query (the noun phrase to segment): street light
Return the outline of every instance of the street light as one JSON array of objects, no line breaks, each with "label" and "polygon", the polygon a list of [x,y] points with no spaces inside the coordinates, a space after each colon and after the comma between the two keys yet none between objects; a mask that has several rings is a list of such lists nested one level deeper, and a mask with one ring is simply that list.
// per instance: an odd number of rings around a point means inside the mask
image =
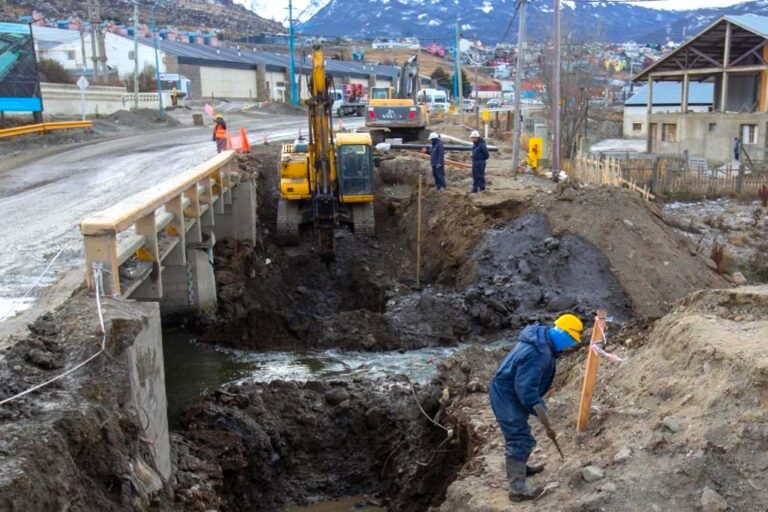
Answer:
[{"label": "street light", "polygon": [[161,118],[164,117],[162,90],[160,78],[158,44],[159,34],[156,27],[156,9],[158,5],[162,0],[154,0],[151,10],[152,31],[154,40],[155,68],[156,66],[156,78],[159,106],[159,114]]}]

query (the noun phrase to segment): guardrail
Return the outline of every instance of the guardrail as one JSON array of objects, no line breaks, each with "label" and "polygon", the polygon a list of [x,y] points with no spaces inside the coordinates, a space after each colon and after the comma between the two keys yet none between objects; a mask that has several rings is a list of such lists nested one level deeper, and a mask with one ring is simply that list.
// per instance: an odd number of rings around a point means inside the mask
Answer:
[{"label": "guardrail", "polygon": [[0,130],[0,138],[4,138],[30,134],[37,133],[45,133],[51,131],[70,129],[88,128],[92,128],[93,124],[92,121],[68,121],[64,122],[53,122],[33,124],[10,128]]},{"label": "guardrail", "polygon": [[226,151],[196,167],[126,199],[111,207],[81,221],[80,228],[84,238],[86,281],[89,289],[93,289],[92,265],[100,262],[105,272],[104,291],[109,295],[131,296],[145,281],[149,283],[141,291],[141,298],[158,299],[162,297],[162,265],[187,265],[186,244],[203,243],[203,234],[212,230],[214,223],[214,213],[224,213],[224,206],[232,203],[232,188],[240,182],[233,151]]}]

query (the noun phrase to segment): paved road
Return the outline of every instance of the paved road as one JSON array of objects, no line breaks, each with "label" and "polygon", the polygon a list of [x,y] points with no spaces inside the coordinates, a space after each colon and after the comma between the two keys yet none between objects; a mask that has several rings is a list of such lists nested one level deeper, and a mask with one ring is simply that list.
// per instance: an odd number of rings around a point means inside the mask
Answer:
[{"label": "paved road", "polygon": [[[215,155],[210,128],[177,128],[164,132],[152,132],[67,150],[0,174],[0,217],[4,229],[0,231],[0,321],[26,305],[23,297],[52,258],[63,250],[44,283],[49,284],[58,276],[82,263],[82,246],[77,224],[84,216],[107,207],[162,180],[187,169]],[[261,143],[266,134],[270,139],[294,137],[302,127],[306,134],[306,119],[301,116],[275,116],[266,119],[230,123],[230,129],[238,130],[241,125],[245,126],[252,143]],[[352,128],[363,124],[360,118],[345,120],[345,125]]]}]

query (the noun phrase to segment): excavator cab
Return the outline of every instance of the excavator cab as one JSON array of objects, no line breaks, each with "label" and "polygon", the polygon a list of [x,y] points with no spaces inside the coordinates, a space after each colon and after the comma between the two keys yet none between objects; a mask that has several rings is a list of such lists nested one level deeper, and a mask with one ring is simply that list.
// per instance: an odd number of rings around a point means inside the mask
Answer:
[{"label": "excavator cab", "polygon": [[342,203],[357,203],[373,201],[373,172],[374,164],[371,138],[369,134],[338,134],[336,142],[337,152],[337,163],[339,179],[339,195]]}]

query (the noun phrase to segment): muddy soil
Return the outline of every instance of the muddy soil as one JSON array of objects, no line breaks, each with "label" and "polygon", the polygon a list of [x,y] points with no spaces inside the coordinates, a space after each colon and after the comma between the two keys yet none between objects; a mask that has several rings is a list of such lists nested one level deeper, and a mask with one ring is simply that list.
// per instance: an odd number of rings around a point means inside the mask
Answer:
[{"label": "muddy soil", "polygon": [[545,216],[539,213],[530,213],[503,227],[490,230],[471,258],[460,271],[460,280],[470,283],[464,295],[465,306],[475,322],[488,329],[519,326],[549,319],[567,310],[585,319],[603,305],[610,305],[612,314],[618,319],[626,320],[632,317],[632,310],[624,291],[610,271],[610,266],[604,255],[590,243],[575,235],[554,236]]},{"label": "muddy soil", "polygon": [[281,510],[285,503],[310,503],[319,499],[375,492],[390,511],[421,511],[441,502],[446,488],[462,464],[466,453],[461,436],[449,438],[444,430],[437,427],[421,412],[414,396],[414,389],[426,414],[433,418],[440,410],[441,388],[433,386],[411,388],[410,383],[395,379],[389,381],[306,383],[275,381],[269,384],[250,384],[226,387],[184,413],[175,448],[179,468],[176,498],[183,503],[186,510],[205,510],[216,507],[226,510]]},{"label": "muddy soil", "polygon": [[[279,149],[261,146],[255,155],[241,159],[241,169],[258,175],[262,240],[257,246],[229,240],[218,243],[215,252],[216,274],[220,303],[218,314],[204,320],[201,340],[250,348],[338,348],[370,350],[407,349],[496,337],[534,320],[550,320],[566,309],[584,315],[606,305],[618,318],[631,318],[637,309],[645,315],[644,296],[632,280],[626,280],[631,289],[614,276],[615,267],[626,268],[616,250],[604,257],[594,244],[603,242],[597,232],[593,242],[580,234],[593,235],[581,225],[571,229],[546,184],[539,187],[529,176],[512,182],[497,193],[471,195],[452,189],[441,193],[425,182],[423,199],[422,290],[414,290],[417,200],[415,191],[419,172],[425,172],[426,162],[405,155],[386,161],[378,172],[377,239],[366,239],[341,230],[337,236],[337,263],[327,267],[313,251],[310,231],[298,247],[278,247],[272,240],[276,200],[275,175],[271,164]],[[656,226],[648,208],[640,203],[628,214],[641,226],[650,225],[666,237],[670,253],[685,247],[660,220]],[[599,220],[607,216],[601,201],[625,199],[620,192],[585,191],[579,205],[585,204],[585,217],[594,212]],[[696,284],[688,282],[674,298],[654,296],[653,308],[677,298]],[[465,180],[464,172],[449,172],[449,180]],[[703,274],[709,273],[702,261],[698,263]]]},{"label": "muddy soil", "polygon": [[[626,293],[636,316],[648,319],[658,318],[667,313],[675,302],[700,289],[729,287],[729,282],[715,272],[716,265],[693,245],[664,222],[659,208],[654,203],[646,203],[637,195],[627,190],[611,187],[589,187],[579,189],[565,188],[545,197],[536,198],[539,208],[548,218],[554,233],[578,235],[592,244],[610,261],[610,270]],[[612,305],[606,304],[607,309],[612,310]]]},{"label": "muddy soil", "polygon": [[[125,350],[134,340],[152,306],[108,300],[104,307],[107,330],[106,352],[75,373],[43,389],[0,407],[0,511],[58,510],[81,511],[143,511],[154,505],[170,501],[163,491],[163,485],[153,465],[152,447],[145,441],[140,413],[128,405],[129,370],[126,364]],[[57,375],[81,362],[98,350],[101,338],[94,302],[82,293],[54,312],[46,314],[30,325],[28,337],[19,340],[0,362],[0,399],[4,399]]]}]

